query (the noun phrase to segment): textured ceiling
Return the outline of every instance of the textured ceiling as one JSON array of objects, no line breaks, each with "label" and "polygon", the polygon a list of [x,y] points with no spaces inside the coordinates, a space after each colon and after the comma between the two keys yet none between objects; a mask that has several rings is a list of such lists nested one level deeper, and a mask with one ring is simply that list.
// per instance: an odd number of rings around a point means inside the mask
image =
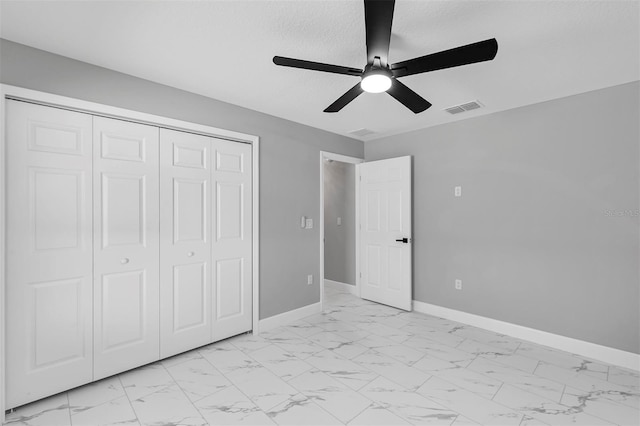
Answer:
[{"label": "textured ceiling", "polygon": [[[350,131],[365,128],[377,133],[360,139],[368,140],[633,81],[640,79],[639,1],[455,1],[396,1],[389,61],[395,62],[494,37],[499,41],[499,51],[494,61],[407,77],[400,80],[431,102],[434,107],[416,116],[386,94],[364,94],[335,115],[321,111],[357,82],[358,78],[275,66],[271,61],[274,54],[361,68],[365,65],[364,16],[362,1],[235,1],[1,1],[1,37],[6,39],[333,132],[348,135]],[[478,99],[486,108],[454,116],[442,111],[445,107]]]}]

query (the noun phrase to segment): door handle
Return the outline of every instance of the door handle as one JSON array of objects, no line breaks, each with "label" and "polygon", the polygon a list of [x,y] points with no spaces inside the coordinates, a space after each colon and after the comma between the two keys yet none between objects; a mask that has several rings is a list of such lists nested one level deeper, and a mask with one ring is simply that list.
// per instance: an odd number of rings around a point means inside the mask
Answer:
[{"label": "door handle", "polygon": [[394,241],[398,242],[407,243],[409,242],[409,239],[407,238],[403,238],[401,239],[397,239]]}]

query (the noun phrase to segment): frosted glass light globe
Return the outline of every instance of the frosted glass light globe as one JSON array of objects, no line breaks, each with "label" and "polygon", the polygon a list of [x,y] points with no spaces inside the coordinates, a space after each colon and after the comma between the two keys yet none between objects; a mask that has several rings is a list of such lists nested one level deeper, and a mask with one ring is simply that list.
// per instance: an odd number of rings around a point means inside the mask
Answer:
[{"label": "frosted glass light globe", "polygon": [[391,86],[391,78],[386,75],[382,74],[369,74],[362,79],[361,84],[361,88],[365,91],[371,93],[379,93],[387,91]]}]

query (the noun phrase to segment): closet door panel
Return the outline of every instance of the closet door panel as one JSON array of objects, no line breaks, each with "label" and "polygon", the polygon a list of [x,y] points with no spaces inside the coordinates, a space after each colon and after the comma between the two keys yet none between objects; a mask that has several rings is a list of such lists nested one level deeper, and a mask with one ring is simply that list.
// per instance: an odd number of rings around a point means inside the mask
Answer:
[{"label": "closet door panel", "polygon": [[212,318],[211,297],[211,201],[210,197],[211,173],[211,138],[187,133],[161,129],[160,144],[161,172],[160,180],[161,226],[160,232],[161,246],[161,295],[161,357],[168,357],[210,343]]},{"label": "closet door panel", "polygon": [[95,380],[160,359],[159,358],[159,177],[159,129],[155,127],[113,119],[94,117],[94,255],[95,269],[94,292],[94,336]]},{"label": "closet door panel", "polygon": [[92,380],[92,346],[91,342],[92,292],[91,119],[89,115],[16,101],[7,101],[6,155],[7,191],[6,328],[6,366],[7,408],[18,406],[88,382]]},{"label": "closet door panel", "polygon": [[102,300],[102,351],[109,351],[131,344],[144,344],[145,336],[145,322],[144,313],[146,278],[144,270],[107,274],[103,274],[101,286],[102,292],[101,296]]},{"label": "closet door panel", "polygon": [[213,340],[220,340],[252,329],[252,208],[251,145],[217,139],[213,139],[213,152],[215,163],[213,174],[214,209],[215,227],[213,241],[213,257],[215,270],[213,276],[214,306]]}]

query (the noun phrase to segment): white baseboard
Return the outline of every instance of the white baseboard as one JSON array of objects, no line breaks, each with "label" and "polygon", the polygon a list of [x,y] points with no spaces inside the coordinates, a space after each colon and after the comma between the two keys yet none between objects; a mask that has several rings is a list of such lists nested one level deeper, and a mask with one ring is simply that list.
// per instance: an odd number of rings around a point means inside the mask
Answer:
[{"label": "white baseboard", "polygon": [[640,370],[640,355],[633,353],[584,341],[526,327],[489,318],[414,300],[413,307],[415,311],[471,325],[498,333],[514,337],[583,356],[593,359],[635,370]]},{"label": "white baseboard", "polygon": [[259,321],[258,332],[253,334],[259,334],[259,332],[265,331],[300,320],[304,318],[321,312],[321,303],[317,302],[303,307],[279,314],[273,316]]},{"label": "white baseboard", "polygon": [[356,286],[341,282],[326,279],[324,280],[325,286],[327,286],[332,287],[337,289],[343,291],[353,294],[357,293],[356,292]]}]

